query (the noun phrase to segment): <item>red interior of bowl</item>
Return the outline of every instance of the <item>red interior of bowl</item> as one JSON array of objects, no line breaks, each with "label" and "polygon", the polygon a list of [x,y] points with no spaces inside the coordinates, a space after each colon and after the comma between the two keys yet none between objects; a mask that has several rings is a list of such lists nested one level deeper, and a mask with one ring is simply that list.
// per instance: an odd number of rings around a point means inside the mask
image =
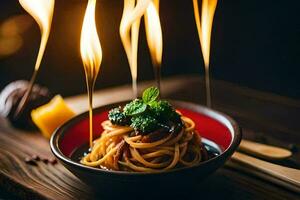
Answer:
[{"label": "red interior of bowl", "polygon": [[[196,124],[196,128],[199,132],[201,136],[212,141],[220,146],[223,150],[228,148],[232,140],[232,136],[228,128],[218,121],[212,118],[200,113],[193,111],[185,109],[179,109],[182,114],[194,120],[195,124]],[[83,145],[88,143],[89,137],[89,122],[88,118],[85,118],[67,130],[62,139],[60,145],[60,149],[65,156],[69,157],[74,150]],[[94,127],[93,128],[94,138],[99,137],[102,131],[101,122],[108,119],[107,118],[108,111],[95,114],[93,118]]]}]

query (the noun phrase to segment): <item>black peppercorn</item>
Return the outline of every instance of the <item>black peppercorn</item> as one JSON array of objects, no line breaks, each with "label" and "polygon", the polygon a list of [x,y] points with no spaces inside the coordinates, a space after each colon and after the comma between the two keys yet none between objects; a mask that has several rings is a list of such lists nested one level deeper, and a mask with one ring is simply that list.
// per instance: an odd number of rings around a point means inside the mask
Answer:
[{"label": "black peppercorn", "polygon": [[37,164],[35,160],[30,157],[27,157],[24,159],[25,163],[26,163],[30,165],[37,166]]}]

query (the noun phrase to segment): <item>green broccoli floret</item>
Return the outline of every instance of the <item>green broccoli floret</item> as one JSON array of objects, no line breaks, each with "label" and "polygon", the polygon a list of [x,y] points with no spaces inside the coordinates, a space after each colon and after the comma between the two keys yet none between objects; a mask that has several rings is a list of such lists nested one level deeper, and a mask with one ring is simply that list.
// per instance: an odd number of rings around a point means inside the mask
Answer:
[{"label": "green broccoli floret", "polygon": [[173,108],[171,106],[167,101],[162,100],[160,101],[155,101],[150,104],[151,109],[156,116],[160,118],[163,118],[168,117],[171,112],[173,112]]},{"label": "green broccoli floret", "polygon": [[156,118],[160,120],[161,121],[167,121],[180,122],[180,116],[171,105],[172,104],[168,104],[170,103],[164,100],[159,100],[161,101],[155,101],[150,104],[150,107],[153,113],[155,114]]},{"label": "green broccoli floret", "polygon": [[164,100],[157,100],[159,95],[159,91],[156,87],[152,87],[144,90],[142,99],[136,99],[130,102],[124,106],[123,111],[120,106],[119,108],[115,108],[110,111],[108,116],[110,121],[114,124],[121,125],[129,125],[137,131],[141,133],[148,133],[156,130],[162,128],[167,128],[171,129],[175,125],[182,124],[181,117],[172,106],[170,103]]},{"label": "green broccoli floret", "polygon": [[108,117],[110,121],[114,124],[121,125],[129,125],[129,121],[127,117],[125,116],[121,110],[121,107],[116,107],[118,108],[111,109],[109,112]]},{"label": "green broccoli floret", "polygon": [[144,115],[146,114],[142,115],[135,116],[131,118],[131,122],[132,122],[130,126],[136,130],[136,131],[140,131],[142,133],[147,133],[155,130],[159,127],[158,122],[154,117],[150,115]]},{"label": "green broccoli floret", "polygon": [[147,105],[141,100],[140,99],[136,99],[134,100],[129,103],[125,105],[124,110],[124,114],[127,116],[132,116],[141,114],[147,109]]}]

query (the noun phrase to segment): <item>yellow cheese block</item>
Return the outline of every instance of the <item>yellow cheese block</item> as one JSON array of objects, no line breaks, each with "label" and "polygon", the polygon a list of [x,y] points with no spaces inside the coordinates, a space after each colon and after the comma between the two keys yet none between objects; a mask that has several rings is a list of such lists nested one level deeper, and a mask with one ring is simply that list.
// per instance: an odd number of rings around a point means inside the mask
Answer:
[{"label": "yellow cheese block", "polygon": [[69,108],[60,95],[56,95],[50,102],[33,110],[32,109],[31,116],[33,121],[41,131],[43,135],[47,138],[50,138],[55,129],[74,116],[75,116],[75,113]]}]

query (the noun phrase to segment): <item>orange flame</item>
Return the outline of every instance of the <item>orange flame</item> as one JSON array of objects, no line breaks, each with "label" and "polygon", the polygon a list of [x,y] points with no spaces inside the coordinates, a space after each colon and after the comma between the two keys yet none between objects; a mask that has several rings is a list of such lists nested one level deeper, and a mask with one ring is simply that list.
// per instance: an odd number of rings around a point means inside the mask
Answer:
[{"label": "orange flame", "polygon": [[[162,31],[159,17],[158,10],[153,2],[150,2],[149,6],[147,8],[145,15],[145,23],[147,40],[151,55],[153,63],[159,67],[161,63],[162,57],[162,51],[163,47],[162,38]],[[155,5],[158,7],[159,3]]]},{"label": "orange flame", "polygon": [[217,3],[217,0],[203,0],[202,2],[201,21],[201,25],[200,23],[199,10],[198,6],[198,2],[197,0],[193,0],[194,6],[194,11],[197,28],[203,55],[205,64],[205,66],[209,66],[210,51],[211,33],[214,15]]},{"label": "orange flame", "polygon": [[93,135],[93,124],[92,120],[93,114],[93,91],[96,79],[99,71],[102,58],[102,51],[100,41],[97,33],[95,19],[95,14],[96,0],[89,0],[88,3],[85,14],[81,33],[80,46],[80,50],[83,63],[85,71],[87,88],[88,92],[89,102],[89,121],[90,143],[90,147],[92,147]]},{"label": "orange flame", "polygon": [[15,112],[14,116],[16,119],[23,110],[25,106],[28,101],[34,83],[42,60],[48,39],[50,31],[53,16],[54,6],[54,0],[19,0],[19,2],[24,9],[33,17],[38,24],[40,28],[41,32],[41,41],[39,50],[35,65],[34,71],[31,78],[29,86],[25,94],[22,98]]},{"label": "orange flame", "polygon": [[95,19],[95,12],[96,0],[89,0],[83,22],[82,31],[81,30],[80,50],[82,59],[85,69],[85,71],[89,77],[96,77],[99,71],[100,66],[102,59],[102,51],[100,42],[96,28]]},{"label": "orange flame", "polygon": [[42,36],[41,38],[41,42],[39,51],[35,66],[35,70],[38,70],[43,56],[50,31],[54,8],[54,0],[19,0],[19,2],[24,9],[33,17],[38,24],[40,28]]},{"label": "orange flame", "polygon": [[194,14],[197,28],[202,52],[205,66],[206,87],[207,105],[211,106],[210,82],[209,77],[209,67],[210,53],[211,33],[214,15],[217,4],[217,0],[202,0],[201,18],[201,20],[199,14],[198,0],[193,0],[194,10]]},{"label": "orange flame", "polygon": [[142,17],[146,10],[151,0],[124,0],[124,8],[120,26],[120,36],[125,50],[130,67],[132,79],[132,84],[133,88],[134,96],[137,97],[137,57],[138,45],[138,41],[140,22],[141,17]]},{"label": "orange flame", "polygon": [[148,46],[150,50],[151,57],[153,66],[158,89],[161,91],[160,84],[161,71],[162,53],[163,47],[162,36],[162,32],[159,15],[159,0],[155,0],[155,1],[150,2],[145,14],[145,27],[147,39]]}]

